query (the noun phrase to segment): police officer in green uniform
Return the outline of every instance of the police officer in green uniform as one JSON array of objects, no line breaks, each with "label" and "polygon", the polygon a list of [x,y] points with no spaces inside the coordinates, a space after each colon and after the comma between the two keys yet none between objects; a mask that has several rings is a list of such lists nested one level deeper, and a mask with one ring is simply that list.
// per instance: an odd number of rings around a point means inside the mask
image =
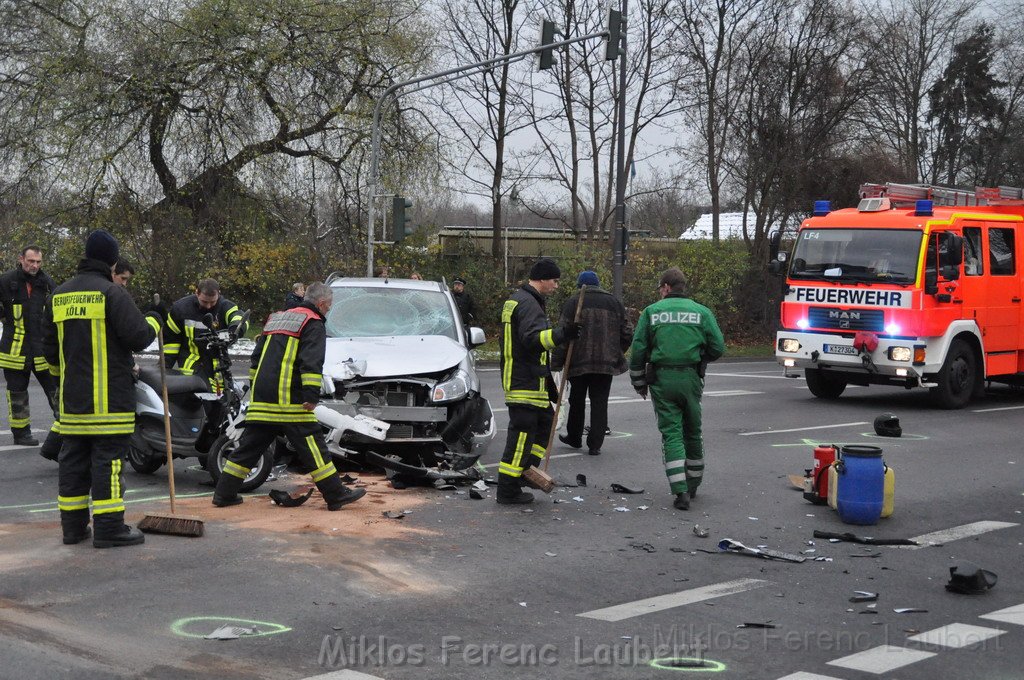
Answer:
[{"label": "police officer in green uniform", "polygon": [[124,524],[124,488],[122,465],[135,425],[135,399],[132,352],[144,350],[155,338],[160,321],[153,317],[144,317],[124,287],[112,282],[112,269],[118,260],[118,243],[110,233],[98,229],[87,237],[84,259],[79,263],[76,276],[55,289],[43,321],[43,351],[51,374],[59,378],[59,418],[63,443],[59,455],[58,504],[65,544],[76,544],[90,537],[89,520],[90,495],[92,500],[93,544],[98,549],[144,543],[144,534]]},{"label": "police officer in green uniform", "polygon": [[238,492],[254,464],[280,433],[287,437],[326,501],[328,510],[334,511],[364,496],[365,489],[344,486],[328,451],[322,428],[313,412],[320,398],[326,349],[325,316],[334,302],[330,286],[317,282],[308,287],[301,305],[271,314],[251,356],[251,397],[242,434],[237,449],[230,453],[219,478],[212,501],[218,507],[232,506],[243,502]]},{"label": "police officer in green uniform", "polygon": [[649,389],[662,437],[664,464],[677,509],[686,510],[702,479],[704,467],[701,403],[705,363],[721,358],[725,348],[723,336],[711,311],[707,308],[686,297],[686,277],[678,268],[670,268],[662,274],[658,289],[662,299],[643,310],[634,333],[629,367],[631,383],[639,394],[646,399]]}]

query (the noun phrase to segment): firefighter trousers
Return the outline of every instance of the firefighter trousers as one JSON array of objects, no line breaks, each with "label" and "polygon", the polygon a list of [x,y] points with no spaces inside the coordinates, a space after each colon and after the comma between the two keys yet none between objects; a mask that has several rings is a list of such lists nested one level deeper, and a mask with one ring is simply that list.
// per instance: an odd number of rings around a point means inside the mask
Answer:
[{"label": "firefighter trousers", "polygon": [[658,368],[656,383],[649,387],[662,439],[663,461],[672,493],[694,492],[702,481],[704,466],[701,401],[703,389],[703,382],[695,368]]},{"label": "firefighter trousers", "polygon": [[102,436],[79,436],[65,435],[59,456],[58,489],[58,506],[65,535],[81,535],[89,522],[89,506],[90,494],[92,499],[92,515],[95,538],[111,537],[124,531],[123,517],[125,508],[123,498],[124,490],[122,463],[128,451],[130,435]]},{"label": "firefighter trousers", "polygon": [[521,479],[524,469],[538,464],[543,460],[553,419],[553,409],[549,406],[545,408],[518,404],[508,404],[509,421],[506,445],[499,466],[499,494],[503,489],[511,493],[517,493],[521,488]]},{"label": "firefighter trousers", "polygon": [[[56,412],[56,398],[57,382],[55,377],[51,375],[47,369],[37,369],[27,368],[23,370],[3,369],[7,387],[8,417],[12,432],[16,433],[23,432],[28,433],[30,429],[29,393],[28,392],[30,376],[34,373],[43,390],[52,411]],[[32,364],[32,359],[28,358],[28,363]]]},{"label": "firefighter trousers", "polygon": [[280,424],[262,423],[247,423],[242,432],[237,448],[228,455],[214,494],[218,498],[235,498],[243,481],[266,450],[271,446],[278,435],[285,435],[297,454],[300,464],[307,470],[326,501],[330,503],[336,500],[346,491],[328,452],[321,425],[317,422]]}]

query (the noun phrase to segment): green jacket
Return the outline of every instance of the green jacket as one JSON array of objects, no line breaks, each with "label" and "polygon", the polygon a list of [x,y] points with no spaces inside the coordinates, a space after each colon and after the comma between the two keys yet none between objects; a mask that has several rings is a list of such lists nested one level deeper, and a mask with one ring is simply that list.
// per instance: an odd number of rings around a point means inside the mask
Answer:
[{"label": "green jacket", "polygon": [[645,364],[650,363],[658,367],[679,367],[696,366],[705,361],[713,361],[722,356],[725,350],[724,339],[713,314],[708,308],[678,294],[671,293],[663,299],[645,308],[639,318],[632,342],[629,366],[631,383],[637,388],[648,384],[645,375]]}]

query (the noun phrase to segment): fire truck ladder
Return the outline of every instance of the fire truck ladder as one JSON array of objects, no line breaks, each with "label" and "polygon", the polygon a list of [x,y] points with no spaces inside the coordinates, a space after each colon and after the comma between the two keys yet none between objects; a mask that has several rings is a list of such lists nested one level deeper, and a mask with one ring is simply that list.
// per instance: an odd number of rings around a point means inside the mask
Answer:
[{"label": "fire truck ladder", "polygon": [[892,183],[878,184],[868,183],[860,186],[860,198],[888,198],[892,206],[913,206],[917,200],[931,200],[937,206],[979,206],[983,205],[1000,206],[1024,205],[1024,188],[1002,186],[996,187],[976,187],[973,191],[964,189],[923,184],[906,184]]}]

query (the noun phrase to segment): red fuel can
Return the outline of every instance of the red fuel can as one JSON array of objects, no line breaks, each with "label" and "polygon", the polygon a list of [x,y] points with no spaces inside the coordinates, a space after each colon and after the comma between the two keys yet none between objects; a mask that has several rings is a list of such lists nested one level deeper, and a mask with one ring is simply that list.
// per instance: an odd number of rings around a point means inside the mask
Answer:
[{"label": "red fuel can", "polygon": [[811,490],[804,492],[804,498],[810,502],[820,506],[828,503],[828,487],[829,483],[828,470],[835,460],[837,448],[833,445],[817,445],[814,450],[814,464],[810,473],[811,479]]}]

